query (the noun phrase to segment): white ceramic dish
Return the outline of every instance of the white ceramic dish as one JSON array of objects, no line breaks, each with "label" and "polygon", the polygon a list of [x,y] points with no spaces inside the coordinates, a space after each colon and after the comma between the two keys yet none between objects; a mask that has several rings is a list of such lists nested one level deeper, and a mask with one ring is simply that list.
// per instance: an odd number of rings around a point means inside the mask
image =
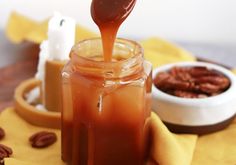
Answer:
[{"label": "white ceramic dish", "polygon": [[[162,66],[153,70],[153,78],[160,72],[168,70],[175,66],[185,67],[204,66],[210,69],[213,69],[223,74],[228,77],[231,83],[229,89],[219,95],[206,98],[196,99],[191,99],[178,97],[170,95],[161,91],[153,84],[152,91],[152,107],[153,109],[165,123],[167,123],[172,131],[182,133],[196,133],[201,134],[213,132],[224,128],[228,125],[235,115],[236,113],[236,76],[230,71],[218,65],[208,63],[198,62],[185,62],[181,63],[178,63]],[[173,128],[176,126],[178,128]],[[196,128],[196,131],[193,129]],[[211,127],[210,129],[207,127]]]}]

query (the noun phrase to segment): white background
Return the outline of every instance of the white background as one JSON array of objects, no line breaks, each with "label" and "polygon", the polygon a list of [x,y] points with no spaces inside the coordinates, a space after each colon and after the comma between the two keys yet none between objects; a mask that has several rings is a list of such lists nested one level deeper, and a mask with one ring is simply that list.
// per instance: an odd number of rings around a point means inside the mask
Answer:
[{"label": "white background", "polygon": [[[128,19],[122,26],[118,35],[122,37],[146,38],[152,36],[158,36],[176,41],[199,42],[204,43],[231,44],[236,45],[236,0],[137,0],[137,4],[134,10]],[[74,17],[78,23],[93,30],[97,30],[97,29],[90,16],[90,6],[91,0],[0,0],[0,27],[4,28],[10,12],[14,10],[40,21],[50,16],[56,10],[62,12],[62,14]]]}]

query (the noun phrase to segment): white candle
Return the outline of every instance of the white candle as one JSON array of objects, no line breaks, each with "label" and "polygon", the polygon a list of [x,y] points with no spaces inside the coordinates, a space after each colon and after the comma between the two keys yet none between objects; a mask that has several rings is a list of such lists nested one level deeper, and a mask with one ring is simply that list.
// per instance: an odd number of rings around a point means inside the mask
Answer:
[{"label": "white candle", "polygon": [[48,26],[48,42],[49,54],[49,59],[52,60],[60,60],[60,61],[69,59],[69,54],[71,49],[75,42],[75,20],[72,20],[74,19],[68,17],[62,16],[58,13],[55,13],[53,17],[50,20]]},{"label": "white candle", "polygon": [[[57,60],[61,61],[68,60],[70,51],[75,41],[75,20],[72,20],[74,19],[68,17],[62,16],[58,13],[55,13],[53,17],[49,20],[48,27],[48,40],[43,41],[40,46],[39,61],[35,78],[41,80],[42,84],[42,91],[44,94],[45,80],[45,67],[46,61],[51,60]],[[28,98],[28,102],[30,102],[34,99],[38,97],[39,97],[39,90],[35,90],[31,92],[30,91]]]}]

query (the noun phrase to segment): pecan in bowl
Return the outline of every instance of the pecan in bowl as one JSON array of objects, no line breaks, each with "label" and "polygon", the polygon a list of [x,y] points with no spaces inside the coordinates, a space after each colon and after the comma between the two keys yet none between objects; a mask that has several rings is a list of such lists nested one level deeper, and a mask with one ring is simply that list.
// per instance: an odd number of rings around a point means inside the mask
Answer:
[{"label": "pecan in bowl", "polygon": [[177,133],[184,133],[205,134],[221,130],[228,126],[232,121],[236,115],[236,76],[229,70],[218,65],[200,62],[184,62],[180,63],[176,63],[162,66],[154,69],[153,72],[152,100],[152,108],[158,115],[170,130]]},{"label": "pecan in bowl", "polygon": [[222,93],[227,90],[230,86],[230,80],[222,73],[213,69],[210,69],[204,66],[182,67],[177,67],[175,66],[169,70],[158,73],[154,78],[154,85],[159,89],[164,92],[174,96],[186,98],[205,98],[218,95]]}]

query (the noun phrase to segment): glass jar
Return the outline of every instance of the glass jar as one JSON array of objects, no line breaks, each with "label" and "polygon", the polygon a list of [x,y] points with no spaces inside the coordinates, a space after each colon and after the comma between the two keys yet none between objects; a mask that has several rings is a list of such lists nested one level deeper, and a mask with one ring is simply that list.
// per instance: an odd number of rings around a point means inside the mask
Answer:
[{"label": "glass jar", "polygon": [[71,61],[64,67],[62,74],[63,80],[63,100],[62,123],[62,159],[69,165],[144,165],[146,161],[148,152],[151,100],[151,88],[152,80],[151,76],[152,68],[150,63],[144,60],[143,55],[143,51],[140,45],[135,42],[123,39],[117,39],[115,43],[111,62],[103,62],[103,52],[101,39],[97,38],[96,39],[84,40],[73,47],[70,54]]}]

